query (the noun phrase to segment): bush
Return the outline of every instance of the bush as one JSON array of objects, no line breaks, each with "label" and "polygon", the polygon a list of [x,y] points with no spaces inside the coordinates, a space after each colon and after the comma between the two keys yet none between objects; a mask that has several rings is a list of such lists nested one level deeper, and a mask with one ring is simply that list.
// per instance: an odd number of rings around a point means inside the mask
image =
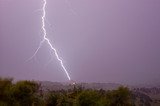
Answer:
[{"label": "bush", "polygon": [[47,92],[47,93],[39,90],[40,86],[39,84],[33,81],[20,81],[14,84],[12,83],[12,79],[4,79],[0,78],[0,106],[131,106],[131,94],[128,88],[124,87],[120,87],[116,90],[107,91],[100,89],[102,90],[94,90],[90,89],[86,90],[83,88],[78,86],[77,88],[75,85],[73,89],[66,90],[63,90]]},{"label": "bush", "polygon": [[14,86],[13,84],[12,91],[12,96],[18,104],[25,106],[31,106],[36,100],[36,96],[38,92],[39,86],[38,84],[32,81],[21,81],[17,82]]},{"label": "bush", "polygon": [[82,106],[96,106],[97,105],[97,101],[98,101],[100,97],[98,93],[99,92],[97,92],[93,90],[84,90],[83,92],[78,95],[77,100],[77,105]]}]

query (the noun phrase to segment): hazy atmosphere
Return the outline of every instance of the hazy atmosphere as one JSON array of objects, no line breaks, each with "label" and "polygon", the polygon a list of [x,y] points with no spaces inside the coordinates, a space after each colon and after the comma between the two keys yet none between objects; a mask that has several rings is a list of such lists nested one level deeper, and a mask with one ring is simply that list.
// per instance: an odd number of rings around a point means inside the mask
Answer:
[{"label": "hazy atmosphere", "polygon": [[[160,0],[47,0],[46,11],[46,18],[45,22],[46,24],[47,36],[50,40],[52,44],[57,50],[59,55],[63,61],[66,68],[72,80],[79,82],[106,82],[132,84],[160,84],[160,10]],[[40,42],[43,38],[43,35],[41,27],[42,23],[41,21],[43,1],[41,0],[0,0],[0,77],[12,77],[17,80],[25,79],[30,80],[37,80],[65,82],[68,80],[65,74],[55,56],[47,44],[43,44],[37,53],[35,57],[28,61],[27,61],[35,52],[38,47]]]}]

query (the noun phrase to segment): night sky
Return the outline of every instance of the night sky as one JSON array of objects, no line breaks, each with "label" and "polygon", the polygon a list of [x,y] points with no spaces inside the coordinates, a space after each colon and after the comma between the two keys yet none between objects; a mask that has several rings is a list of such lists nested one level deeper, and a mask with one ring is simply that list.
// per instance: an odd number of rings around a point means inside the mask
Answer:
[{"label": "night sky", "polygon": [[[46,15],[46,22],[47,36],[57,50],[64,63],[64,64],[70,75],[72,80],[79,82],[109,82],[131,84],[155,84],[160,83],[160,9],[160,0],[47,0]],[[35,57],[29,61],[25,61],[33,55],[43,37],[41,27],[41,19],[42,13],[41,9],[43,4],[42,0],[0,0],[0,77],[12,77],[17,80],[42,80],[64,82],[68,81],[66,76],[55,56],[51,51],[47,43],[43,45]]]}]

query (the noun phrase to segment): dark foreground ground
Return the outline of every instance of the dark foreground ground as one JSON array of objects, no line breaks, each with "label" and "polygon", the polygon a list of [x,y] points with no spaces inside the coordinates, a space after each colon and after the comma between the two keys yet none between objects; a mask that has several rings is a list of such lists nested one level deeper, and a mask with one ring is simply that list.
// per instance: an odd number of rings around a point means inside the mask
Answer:
[{"label": "dark foreground ground", "polygon": [[42,81],[44,82],[32,81],[19,81],[15,83],[14,84],[12,79],[8,79],[0,78],[0,106],[160,106],[160,88],[158,87],[152,87],[148,88],[144,87],[139,88],[137,87],[126,87],[119,84],[105,83],[82,83],[74,84],[64,83],[50,82]]}]

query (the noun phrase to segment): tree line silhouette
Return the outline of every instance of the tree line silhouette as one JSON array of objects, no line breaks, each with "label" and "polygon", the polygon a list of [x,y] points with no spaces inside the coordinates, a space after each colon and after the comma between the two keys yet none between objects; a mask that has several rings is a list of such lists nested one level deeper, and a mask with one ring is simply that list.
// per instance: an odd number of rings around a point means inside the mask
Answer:
[{"label": "tree line silhouette", "polygon": [[74,87],[72,89],[64,90],[53,91],[43,92],[43,90],[41,88],[41,84],[38,83],[34,81],[19,81],[15,83],[14,84],[13,79],[7,78],[0,78],[0,106],[133,106],[132,100],[131,98],[131,94],[130,90],[126,87],[124,87],[122,86],[115,90],[109,90],[107,91],[102,89],[98,90],[90,89],[84,89],[83,87],[79,86],[79,87],[72,85],[70,85]]}]

